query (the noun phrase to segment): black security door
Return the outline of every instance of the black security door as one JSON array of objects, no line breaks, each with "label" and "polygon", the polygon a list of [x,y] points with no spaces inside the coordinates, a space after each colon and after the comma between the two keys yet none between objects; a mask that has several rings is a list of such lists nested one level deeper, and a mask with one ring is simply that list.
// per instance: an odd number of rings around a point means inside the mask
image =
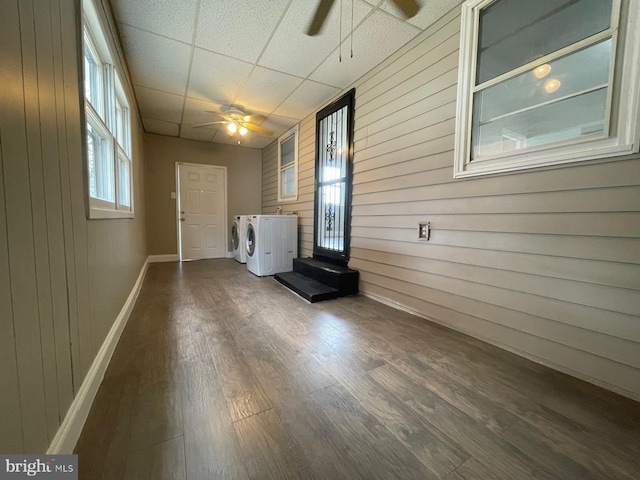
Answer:
[{"label": "black security door", "polygon": [[353,121],[355,88],[316,114],[316,145],[314,239],[314,257],[324,257],[346,265],[349,259],[353,146]]}]

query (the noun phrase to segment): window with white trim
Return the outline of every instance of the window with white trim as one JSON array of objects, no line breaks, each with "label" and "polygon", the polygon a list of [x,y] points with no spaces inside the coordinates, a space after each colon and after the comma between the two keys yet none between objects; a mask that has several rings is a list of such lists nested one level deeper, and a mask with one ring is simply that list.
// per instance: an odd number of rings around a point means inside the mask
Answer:
[{"label": "window with white trim", "polygon": [[85,146],[86,150],[87,190],[90,218],[133,218],[133,207],[131,145],[131,127],[129,103],[118,70],[114,65],[108,43],[93,3],[89,0],[84,0],[83,5],[84,22],[83,30],[84,84],[86,135]]},{"label": "window with white trim", "polygon": [[640,50],[640,2],[627,0],[468,0],[462,7],[461,40],[455,151],[455,177],[479,175],[628,154],[638,152],[639,94],[638,54]]},{"label": "window with white trim", "polygon": [[296,201],[298,197],[297,191],[298,179],[298,127],[297,125],[278,138],[278,202]]}]

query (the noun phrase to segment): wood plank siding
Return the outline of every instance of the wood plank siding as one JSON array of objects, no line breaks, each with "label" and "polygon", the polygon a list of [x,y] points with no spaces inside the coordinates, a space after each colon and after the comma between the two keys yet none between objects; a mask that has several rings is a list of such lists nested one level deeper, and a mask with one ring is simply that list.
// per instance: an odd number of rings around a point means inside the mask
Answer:
[{"label": "wood plank siding", "polygon": [[[365,294],[633,398],[640,399],[640,155],[461,180],[453,178],[454,125],[460,21],[458,7],[354,84],[356,91],[354,175],[350,266],[361,271],[361,291]],[[300,256],[312,255],[315,118],[312,114],[300,123],[299,202],[283,205],[284,212],[295,211],[300,215]],[[263,214],[276,212],[276,142],[263,150]],[[431,221],[432,233],[430,242],[417,241],[417,226],[420,221]]]},{"label": "wood plank siding", "polygon": [[135,220],[87,221],[85,210],[82,97],[79,76],[81,56],[80,2],[69,0],[23,0],[3,3],[0,20],[0,217],[0,402],[0,453],[45,452],[56,434],[97,353],[133,286],[145,259],[141,129],[134,104],[132,110],[133,146],[136,216]]}]

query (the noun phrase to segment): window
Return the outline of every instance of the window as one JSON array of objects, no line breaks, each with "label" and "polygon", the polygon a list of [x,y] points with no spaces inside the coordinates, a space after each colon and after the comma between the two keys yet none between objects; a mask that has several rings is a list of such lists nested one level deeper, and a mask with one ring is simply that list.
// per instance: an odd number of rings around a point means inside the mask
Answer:
[{"label": "window", "polygon": [[638,152],[638,74],[636,66],[640,44],[639,25],[640,3],[627,0],[469,0],[463,6],[456,131],[455,178],[628,154]]},{"label": "window", "polygon": [[115,66],[95,8],[90,0],[85,0],[83,4],[84,22],[83,36],[85,117],[86,121],[86,137],[87,187],[90,218],[133,217],[132,186],[131,133],[129,105],[118,70]]},{"label": "window", "polygon": [[278,139],[278,163],[279,167],[278,186],[278,202],[294,201],[297,200],[297,192],[298,152],[298,127],[297,125],[284,134]]}]

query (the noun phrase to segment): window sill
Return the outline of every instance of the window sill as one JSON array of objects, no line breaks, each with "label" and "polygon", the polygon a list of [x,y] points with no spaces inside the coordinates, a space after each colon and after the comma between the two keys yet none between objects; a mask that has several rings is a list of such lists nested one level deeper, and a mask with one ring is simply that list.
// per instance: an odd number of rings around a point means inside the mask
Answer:
[{"label": "window sill", "polygon": [[605,159],[637,153],[638,149],[637,145],[631,144],[617,144],[615,139],[606,139],[598,142],[588,142],[563,148],[559,147],[533,152],[514,153],[511,157],[507,156],[490,160],[471,162],[464,162],[457,154],[454,178],[461,178],[494,174],[573,163],[591,160]]},{"label": "window sill", "polygon": [[134,219],[134,212],[130,211],[121,211],[115,210],[94,208],[92,207],[89,211],[89,219]]}]

